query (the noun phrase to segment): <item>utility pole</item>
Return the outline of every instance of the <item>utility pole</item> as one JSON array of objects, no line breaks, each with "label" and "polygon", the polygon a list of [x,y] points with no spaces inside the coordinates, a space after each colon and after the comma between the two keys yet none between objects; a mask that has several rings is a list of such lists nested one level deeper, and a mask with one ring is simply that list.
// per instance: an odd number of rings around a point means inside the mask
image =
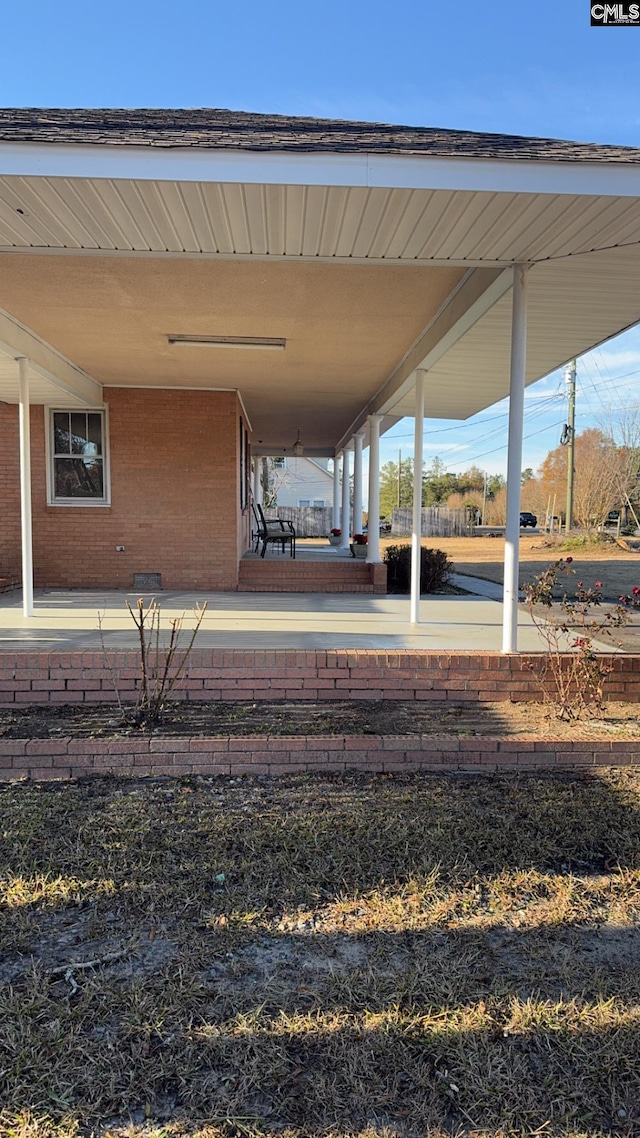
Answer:
[{"label": "utility pole", "polygon": [[399,448],[398,467],[397,490],[397,503],[399,509],[401,506],[401,484],[402,462],[402,450]]},{"label": "utility pole", "polygon": [[567,463],[567,483],[565,531],[568,535],[572,527],[573,517],[575,437],[575,408],[576,386],[576,361],[574,358],[567,366],[565,370],[565,381],[568,385],[568,420],[563,431],[561,442],[568,446]]}]

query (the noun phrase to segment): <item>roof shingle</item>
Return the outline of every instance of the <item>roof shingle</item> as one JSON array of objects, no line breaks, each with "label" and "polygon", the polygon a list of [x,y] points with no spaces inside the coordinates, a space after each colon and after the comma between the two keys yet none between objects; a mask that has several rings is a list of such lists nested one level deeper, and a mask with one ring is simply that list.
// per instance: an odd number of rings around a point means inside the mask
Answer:
[{"label": "roof shingle", "polygon": [[455,130],[261,114],[215,109],[56,109],[0,108],[0,141],[69,144],[267,151],[402,154],[422,156],[572,162],[640,163],[640,148]]}]

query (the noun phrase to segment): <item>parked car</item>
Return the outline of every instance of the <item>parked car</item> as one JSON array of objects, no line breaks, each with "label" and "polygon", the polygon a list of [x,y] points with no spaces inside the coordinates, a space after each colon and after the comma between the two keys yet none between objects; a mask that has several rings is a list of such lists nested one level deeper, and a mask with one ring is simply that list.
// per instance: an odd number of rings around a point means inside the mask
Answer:
[{"label": "parked car", "polygon": [[520,513],[520,525],[522,529],[528,527],[535,528],[537,525],[537,517],[533,513],[525,511]]}]

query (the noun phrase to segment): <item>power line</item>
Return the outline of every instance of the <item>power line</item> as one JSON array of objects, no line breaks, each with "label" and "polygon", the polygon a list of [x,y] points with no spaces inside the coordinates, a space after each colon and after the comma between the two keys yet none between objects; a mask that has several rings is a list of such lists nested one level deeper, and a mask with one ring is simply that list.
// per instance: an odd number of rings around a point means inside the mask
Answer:
[{"label": "power line", "polygon": [[[507,419],[509,414],[508,409],[506,411],[479,421],[472,419],[465,421],[448,428],[442,428],[438,430],[438,435],[474,428],[482,428],[489,422]],[[529,415],[525,412],[525,418],[532,419],[547,411],[551,405],[555,403],[565,395],[561,392],[556,392],[539,400],[531,406]],[[413,432],[398,434],[388,433],[387,441],[392,442],[414,438]],[[503,428],[494,428],[490,434],[498,433]],[[470,445],[477,440],[471,440]]]},{"label": "power line", "polygon": [[[507,441],[502,445],[492,450],[476,455],[468,457],[465,461],[470,461],[474,462],[478,459],[507,449]],[[559,422],[546,426],[537,431],[531,433],[527,435],[523,436],[523,440],[527,440],[548,430],[552,430],[563,425],[563,420]],[[449,470],[451,466],[457,464],[450,464],[444,468]]]}]

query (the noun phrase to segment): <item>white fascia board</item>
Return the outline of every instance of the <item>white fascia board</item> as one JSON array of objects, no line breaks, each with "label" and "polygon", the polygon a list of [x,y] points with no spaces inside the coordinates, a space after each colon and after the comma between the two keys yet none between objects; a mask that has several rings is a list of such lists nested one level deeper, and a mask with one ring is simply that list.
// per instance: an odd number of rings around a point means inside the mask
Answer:
[{"label": "white fascia board", "polygon": [[31,371],[53,384],[56,388],[77,399],[81,404],[92,407],[100,407],[103,402],[103,386],[75,365],[44,340],[4,310],[0,308],[0,350],[15,359],[26,357],[29,361]]},{"label": "white fascia board", "polygon": [[640,163],[516,160],[365,154],[225,151],[212,149],[18,143],[0,142],[0,175],[191,182],[427,189],[629,197],[640,197]]}]

